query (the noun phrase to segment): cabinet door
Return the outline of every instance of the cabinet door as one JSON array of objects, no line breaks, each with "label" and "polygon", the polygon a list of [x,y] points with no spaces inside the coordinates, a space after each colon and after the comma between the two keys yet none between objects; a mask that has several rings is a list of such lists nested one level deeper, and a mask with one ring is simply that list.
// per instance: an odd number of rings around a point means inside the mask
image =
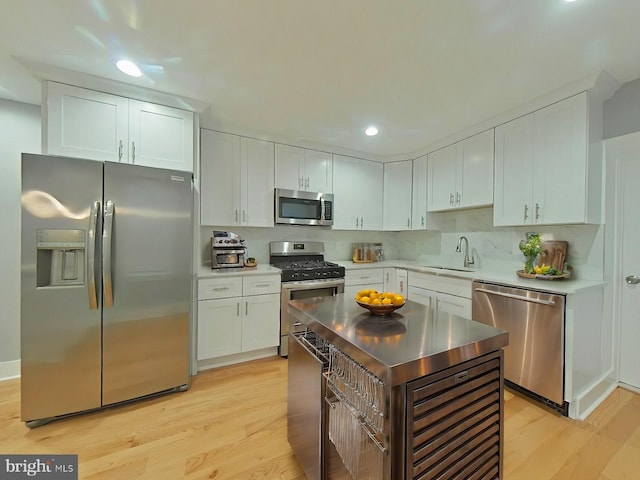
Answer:
[{"label": "cabinet door", "polygon": [[412,165],[412,160],[388,163],[384,163],[383,194],[383,224],[384,230],[393,230],[395,231],[411,229]]},{"label": "cabinet door", "polygon": [[437,292],[413,286],[408,286],[407,298],[413,301],[421,304],[426,306],[435,308],[436,302]]},{"label": "cabinet door", "polygon": [[333,191],[332,186],[332,154],[324,152],[312,150],[305,150],[303,179],[304,181],[304,190],[315,192],[331,193]]},{"label": "cabinet door", "polygon": [[499,126],[495,130],[495,154],[494,216],[493,221],[495,226],[520,225],[532,224],[534,214],[533,203],[533,170],[534,152],[533,147],[534,115],[530,114]]},{"label": "cabinet door", "polygon": [[359,170],[359,174],[354,182],[351,183],[351,196],[360,199],[359,208],[360,228],[364,230],[370,230],[377,231],[383,229],[383,164],[371,161],[361,160]]},{"label": "cabinet door", "polygon": [[200,177],[201,225],[214,226],[231,226],[240,225],[240,137],[233,135],[202,129],[201,134],[201,166]]},{"label": "cabinet door", "polygon": [[425,230],[427,227],[427,191],[428,169],[428,156],[425,155],[414,160],[413,159],[412,178],[412,215],[411,226],[412,230]]},{"label": "cabinet door", "polygon": [[334,209],[334,217],[333,230],[356,230],[360,228],[360,212],[363,201],[361,195],[365,195],[365,192],[356,192],[355,184],[361,181],[361,175],[368,174],[363,171],[363,160],[335,155],[333,163]]},{"label": "cabinet door", "polygon": [[211,300],[198,301],[198,306],[197,359],[200,360],[239,353],[241,349],[242,328],[240,307],[241,297]]},{"label": "cabinet door", "polygon": [[587,171],[587,106],[588,102],[587,93],[585,92],[535,112],[535,134],[534,138],[535,168],[533,177],[534,213],[534,222],[545,224],[576,223],[585,222],[587,193],[586,189]]},{"label": "cabinet door", "polygon": [[438,292],[435,294],[436,302],[435,307],[440,311],[449,313],[460,316],[464,318],[471,319],[471,315],[472,303],[470,299]]},{"label": "cabinet door", "polygon": [[384,283],[383,290],[386,292],[390,292],[399,293],[397,286],[396,268],[384,268]]},{"label": "cabinet door", "polygon": [[469,207],[488,206],[493,204],[494,148],[494,129],[491,129],[457,143],[456,189],[455,196],[456,207]]},{"label": "cabinet door", "polygon": [[304,181],[301,169],[304,164],[305,150],[301,148],[287,145],[275,144],[275,187],[294,190],[304,190]]},{"label": "cabinet door", "polygon": [[130,163],[146,166],[188,171],[193,171],[193,144],[194,140],[193,129],[193,113],[169,107],[133,100],[129,100],[129,153]]},{"label": "cabinet door", "polygon": [[455,196],[456,166],[457,153],[455,144],[428,154],[428,176],[429,180],[428,199],[428,211],[435,211],[446,210],[454,208]]},{"label": "cabinet door", "polygon": [[128,100],[125,98],[66,85],[49,82],[47,88],[46,120],[43,135],[43,153],[84,158],[101,161],[128,162]]},{"label": "cabinet door", "polygon": [[280,336],[280,294],[269,294],[243,297],[244,316],[242,322],[242,351],[245,352],[263,348],[279,346]]},{"label": "cabinet door", "polygon": [[241,141],[241,171],[240,175],[241,189],[241,225],[261,227],[274,227],[274,146],[273,142],[252,139],[243,137]]}]

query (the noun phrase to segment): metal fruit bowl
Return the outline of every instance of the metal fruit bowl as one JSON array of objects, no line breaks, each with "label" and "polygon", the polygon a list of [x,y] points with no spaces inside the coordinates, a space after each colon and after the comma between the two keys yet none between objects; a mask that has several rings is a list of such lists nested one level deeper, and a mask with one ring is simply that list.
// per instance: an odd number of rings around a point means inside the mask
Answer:
[{"label": "metal fruit bowl", "polygon": [[371,314],[379,316],[384,316],[389,315],[398,309],[403,307],[406,302],[400,305],[374,305],[362,303],[356,299],[356,303],[360,306],[370,311]]}]

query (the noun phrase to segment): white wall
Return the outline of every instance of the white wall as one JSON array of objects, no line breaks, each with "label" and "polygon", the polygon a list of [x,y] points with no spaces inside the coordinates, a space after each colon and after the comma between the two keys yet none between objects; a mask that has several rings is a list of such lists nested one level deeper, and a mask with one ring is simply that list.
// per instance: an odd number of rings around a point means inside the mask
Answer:
[{"label": "white wall", "polygon": [[0,371],[4,362],[13,362],[20,358],[20,234],[21,203],[20,199],[21,185],[21,152],[40,153],[41,147],[40,107],[0,99],[0,223],[3,227],[0,239],[0,270],[2,278],[2,288],[0,288],[0,307],[2,311],[0,318]]},{"label": "white wall", "polygon": [[620,87],[609,100],[604,103],[604,138],[611,138],[635,132],[640,131],[640,78],[624,84]]}]

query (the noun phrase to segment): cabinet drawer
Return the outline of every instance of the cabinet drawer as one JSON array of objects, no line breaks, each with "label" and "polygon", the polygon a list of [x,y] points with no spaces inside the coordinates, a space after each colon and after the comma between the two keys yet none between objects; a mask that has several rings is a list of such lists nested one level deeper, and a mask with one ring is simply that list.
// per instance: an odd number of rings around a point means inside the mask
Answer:
[{"label": "cabinet drawer", "polygon": [[345,275],[345,286],[354,285],[365,285],[374,283],[377,284],[384,284],[384,268],[371,268],[373,269],[368,269],[346,270]]},{"label": "cabinet drawer", "polygon": [[251,276],[243,277],[243,295],[256,295],[280,293],[281,283],[281,277],[278,275],[260,275],[258,276]]},{"label": "cabinet drawer", "polygon": [[198,282],[198,300],[225,298],[242,296],[242,277],[233,277],[229,278],[216,278],[200,279]]},{"label": "cabinet drawer", "polygon": [[470,299],[471,297],[471,280],[467,279],[415,272],[408,272],[408,285],[431,290]]}]

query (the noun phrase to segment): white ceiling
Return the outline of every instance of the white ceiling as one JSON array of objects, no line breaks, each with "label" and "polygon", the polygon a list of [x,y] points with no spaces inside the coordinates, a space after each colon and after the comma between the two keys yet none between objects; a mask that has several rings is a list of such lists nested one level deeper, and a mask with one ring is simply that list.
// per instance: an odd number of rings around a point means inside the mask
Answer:
[{"label": "white ceiling", "polygon": [[[331,145],[369,154],[374,158],[409,154],[557,88],[605,69],[621,84],[640,77],[640,0],[500,0],[213,0],[0,0],[0,97],[40,104],[40,83],[25,65],[37,62],[203,101],[210,105],[201,119],[205,126],[305,144]],[[146,75],[140,79],[128,78],[113,68],[113,59],[123,56],[140,63]],[[380,128],[378,137],[365,137],[362,130],[371,123]]]}]

